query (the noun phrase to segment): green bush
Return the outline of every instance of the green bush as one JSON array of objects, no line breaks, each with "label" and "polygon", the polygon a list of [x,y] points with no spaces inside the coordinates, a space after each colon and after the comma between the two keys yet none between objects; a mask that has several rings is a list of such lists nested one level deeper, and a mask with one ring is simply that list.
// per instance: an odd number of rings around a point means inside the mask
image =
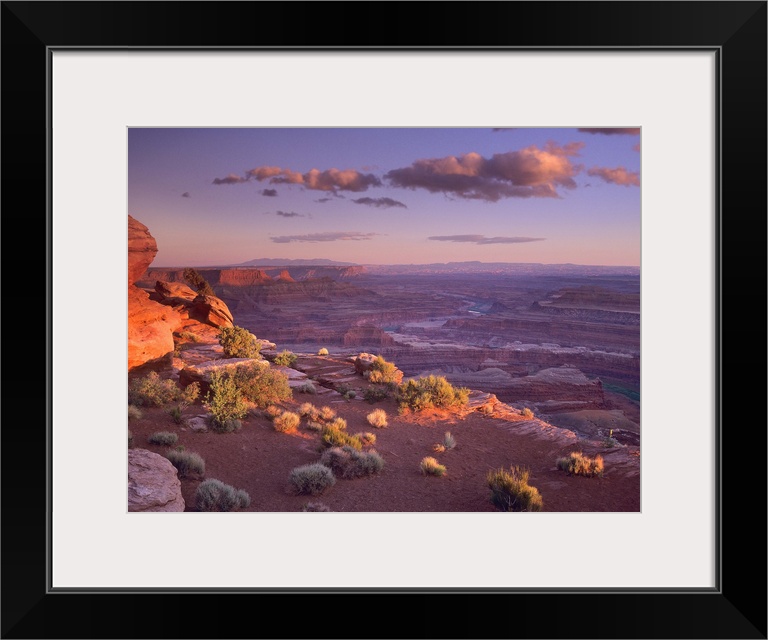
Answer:
[{"label": "green bush", "polygon": [[243,490],[238,490],[234,487],[224,483],[216,479],[211,478],[204,481],[199,485],[196,494],[196,506],[199,511],[210,512],[228,512],[246,508],[250,505],[250,497],[248,493]]},{"label": "green bush", "polygon": [[183,478],[194,474],[203,475],[205,472],[205,463],[202,457],[195,452],[181,451],[174,449],[166,451],[165,455],[168,459],[178,471],[178,475]]},{"label": "green bush", "polygon": [[385,411],[382,409],[375,409],[365,417],[370,425],[376,428],[384,428],[388,426],[387,416]]},{"label": "green bush", "polygon": [[330,468],[337,476],[347,479],[362,477],[380,472],[384,466],[384,460],[376,451],[362,452],[350,446],[328,448],[322,455],[320,463]]},{"label": "green bush", "polygon": [[259,358],[261,345],[256,339],[247,329],[237,326],[231,327],[222,327],[219,332],[218,337],[219,344],[223,347],[224,355],[231,358]]},{"label": "green bush", "polygon": [[602,476],[604,472],[604,461],[602,456],[598,455],[593,459],[580,452],[573,451],[566,457],[562,457],[557,460],[557,468],[564,471],[569,475],[580,475],[588,477],[598,476]]},{"label": "green bush", "polygon": [[248,411],[248,404],[235,379],[228,370],[214,370],[211,374],[210,390],[206,397],[205,406],[212,416],[211,425],[215,431],[227,431],[226,425],[232,425],[233,419],[238,421],[246,416]]},{"label": "green bush", "polygon": [[505,512],[525,512],[542,511],[543,507],[542,498],[537,489],[528,484],[530,473],[527,469],[517,466],[512,466],[508,472],[504,468],[491,471],[487,476],[488,486],[491,490],[491,502],[499,510]]},{"label": "green bush", "polygon": [[185,408],[196,401],[200,394],[200,384],[197,382],[192,382],[184,388],[181,392],[179,400],[181,409]]},{"label": "green bush", "polygon": [[346,432],[346,424],[342,419],[338,419],[333,423],[323,426],[321,432],[321,439],[324,445],[328,447],[337,447],[350,446],[357,450],[362,449],[362,442],[359,436],[355,435],[351,435]]},{"label": "green bush", "polygon": [[388,385],[391,387],[397,386],[400,374],[393,362],[386,361],[380,354],[372,363],[371,367],[366,371],[364,375],[371,383]]},{"label": "green bush", "polygon": [[249,364],[233,367],[233,371],[229,374],[234,380],[237,388],[245,399],[259,407],[263,407],[292,398],[292,392],[290,388],[287,375],[268,366],[256,363]]},{"label": "green bush", "polygon": [[332,470],[328,467],[319,463],[315,463],[294,468],[290,474],[290,481],[296,493],[301,494],[319,495],[334,485],[336,481]]},{"label": "green bush", "polygon": [[156,445],[166,446],[170,446],[175,444],[178,440],[178,434],[171,432],[156,432],[148,437],[149,443]]},{"label": "green bush", "polygon": [[329,355],[329,353],[328,349],[323,347],[324,348],[319,349],[317,355],[321,356],[325,356]]},{"label": "green bush", "polygon": [[129,386],[128,400],[130,404],[145,406],[155,406],[160,407],[179,399],[181,391],[175,382],[169,379],[161,379],[158,373],[154,371],[143,377],[133,379]]},{"label": "green bush", "polygon": [[440,464],[434,457],[429,457],[429,456],[422,459],[420,463],[420,471],[425,475],[444,476],[447,470],[445,466]]},{"label": "green bush", "polygon": [[183,420],[182,411],[181,406],[176,406],[168,409],[167,408],[167,412],[171,417],[176,424],[181,424]]},{"label": "green bush", "polygon": [[390,391],[387,387],[377,386],[371,386],[364,390],[363,397],[366,401],[372,404],[376,402],[390,397]]},{"label": "green bush", "polygon": [[283,350],[275,357],[274,362],[277,365],[283,366],[290,367],[296,362],[297,356],[292,352],[287,350]]},{"label": "green bush", "polygon": [[442,376],[430,375],[426,377],[408,381],[399,388],[397,396],[398,405],[401,411],[418,411],[435,408],[447,409],[454,408],[459,408],[467,405],[470,390],[466,388],[455,388]]},{"label": "green bush", "polygon": [[300,423],[300,416],[295,413],[286,411],[273,419],[273,426],[276,431],[283,433],[292,433],[296,431]]},{"label": "green bush", "polygon": [[143,413],[137,406],[133,404],[128,404],[128,417],[129,421],[132,420],[137,420],[143,418]]},{"label": "green bush", "polygon": [[356,398],[356,391],[353,390],[349,390],[343,394],[343,396],[347,401],[352,400]]},{"label": "green bush", "polygon": [[214,292],[211,286],[197,270],[193,268],[186,268],[183,272],[183,276],[186,282],[200,294],[204,295],[215,296]]}]

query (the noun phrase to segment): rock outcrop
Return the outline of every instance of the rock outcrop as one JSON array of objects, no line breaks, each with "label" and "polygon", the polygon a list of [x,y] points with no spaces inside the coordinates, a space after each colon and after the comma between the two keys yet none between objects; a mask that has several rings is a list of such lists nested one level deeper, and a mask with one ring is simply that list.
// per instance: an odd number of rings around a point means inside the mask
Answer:
[{"label": "rock outcrop", "polygon": [[157,253],[157,244],[146,226],[128,215],[128,366],[129,370],[147,363],[168,358],[174,349],[173,332],[181,323],[181,317],[175,310],[150,299],[147,293],[133,284],[145,271]]},{"label": "rock outcrop", "polygon": [[180,512],[185,510],[185,504],[181,491],[181,485],[176,469],[165,457],[143,449],[128,449],[128,512]]},{"label": "rock outcrop", "polygon": [[199,294],[186,285],[178,282],[156,281],[155,290],[150,294],[150,298],[164,305],[172,307],[184,319],[190,319],[217,328],[234,326],[233,316],[227,305],[219,298],[215,296]]}]

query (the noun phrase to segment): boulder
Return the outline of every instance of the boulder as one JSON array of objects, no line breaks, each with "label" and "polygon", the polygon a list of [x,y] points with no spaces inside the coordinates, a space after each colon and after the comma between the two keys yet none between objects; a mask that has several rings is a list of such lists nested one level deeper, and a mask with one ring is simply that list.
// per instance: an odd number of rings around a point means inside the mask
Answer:
[{"label": "boulder", "polygon": [[369,353],[360,353],[354,360],[355,371],[363,376],[372,366],[374,361],[376,360],[377,356]]},{"label": "boulder", "polygon": [[185,510],[185,504],[181,490],[181,485],[176,469],[165,457],[143,449],[128,449],[128,512],[180,512]]},{"label": "boulder", "polygon": [[234,323],[232,314],[225,303],[216,296],[198,295],[192,302],[189,313],[189,317],[203,323],[218,327],[233,327]]},{"label": "boulder", "polygon": [[181,324],[181,316],[171,308],[150,300],[146,292],[133,285],[129,285],[128,294],[128,366],[129,370],[147,363],[170,357],[174,349],[173,331]]},{"label": "boulder", "polygon": [[155,290],[159,302],[167,298],[179,298],[191,301],[200,295],[190,287],[185,284],[177,282],[168,282],[157,280],[155,286]]},{"label": "boulder", "polygon": [[129,215],[128,218],[128,284],[131,285],[138,281],[155,258],[158,250],[156,241],[150,233],[147,227]]}]

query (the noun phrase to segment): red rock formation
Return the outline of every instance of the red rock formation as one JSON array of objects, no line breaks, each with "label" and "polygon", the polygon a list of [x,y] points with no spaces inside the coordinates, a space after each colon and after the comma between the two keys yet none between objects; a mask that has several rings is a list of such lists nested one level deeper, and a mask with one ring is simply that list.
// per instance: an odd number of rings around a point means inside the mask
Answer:
[{"label": "red rock formation", "polygon": [[129,276],[128,291],[128,370],[146,363],[168,357],[174,348],[173,331],[181,324],[181,318],[177,312],[171,308],[160,304],[150,299],[148,294],[133,284],[145,271],[157,253],[157,244],[146,226],[129,216],[128,221],[128,272]]},{"label": "red rock formation", "polygon": [[182,512],[185,508],[185,503],[181,491],[181,486],[176,469],[164,456],[142,449],[128,449],[128,512]]},{"label": "red rock formation", "polygon": [[172,307],[184,319],[190,319],[200,323],[214,327],[234,327],[233,315],[226,304],[219,297],[199,294],[186,285],[176,282],[157,281],[154,292],[150,295],[151,299],[159,302],[164,305]]},{"label": "red rock formation", "polygon": [[277,280],[285,282],[295,282],[295,281],[287,270],[282,270],[279,275],[278,274]]}]

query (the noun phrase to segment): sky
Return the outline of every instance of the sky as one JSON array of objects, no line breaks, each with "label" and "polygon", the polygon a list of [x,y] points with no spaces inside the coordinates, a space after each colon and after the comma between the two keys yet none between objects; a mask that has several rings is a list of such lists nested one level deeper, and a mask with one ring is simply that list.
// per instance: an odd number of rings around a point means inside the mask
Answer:
[{"label": "sky", "polygon": [[258,258],[325,259],[361,264],[418,264],[465,261],[639,266],[641,221],[639,128],[129,128],[128,133],[128,213],[147,226],[159,245],[153,267],[217,266],[234,265]]}]

